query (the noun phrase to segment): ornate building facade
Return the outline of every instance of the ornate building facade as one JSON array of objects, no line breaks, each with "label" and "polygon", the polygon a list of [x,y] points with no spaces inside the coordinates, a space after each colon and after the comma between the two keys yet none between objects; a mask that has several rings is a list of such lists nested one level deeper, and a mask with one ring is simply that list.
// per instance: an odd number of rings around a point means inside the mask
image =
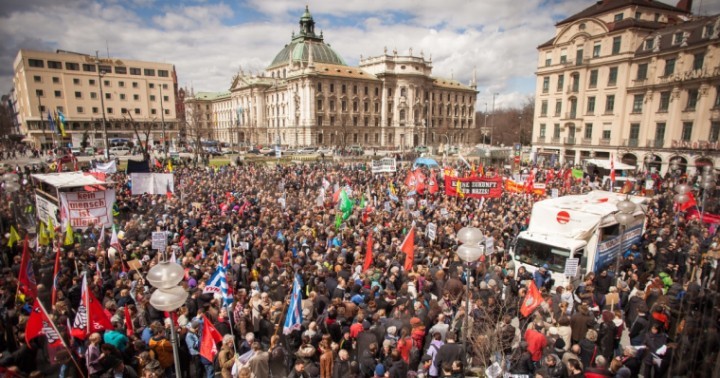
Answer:
[{"label": "ornate building facade", "polygon": [[426,58],[422,52],[417,57],[411,53],[404,55],[386,51],[380,56],[361,59],[358,67],[349,66],[325,41],[322,33],[316,34],[314,21],[307,8],[300,19],[300,30],[298,34],[293,33],[290,43],[284,46],[261,75],[247,75],[241,72],[234,77],[228,92],[187,94],[185,100],[188,129],[205,129],[203,138],[214,138],[231,145],[243,144],[264,145],[279,143],[290,146],[396,146],[406,148],[422,145],[461,144],[475,143],[478,139],[475,121],[476,84],[464,85],[455,80],[432,77],[432,57]]},{"label": "ornate building facade", "polygon": [[653,0],[603,0],[556,24],[556,36],[539,47],[535,112],[533,132],[533,150],[540,160],[548,160],[575,165],[588,158],[607,159],[613,158],[644,170],[654,170],[665,173],[673,161],[684,171],[708,164],[718,167],[720,151],[720,16],[698,17],[690,15],[691,1],[683,0],[675,7]]}]

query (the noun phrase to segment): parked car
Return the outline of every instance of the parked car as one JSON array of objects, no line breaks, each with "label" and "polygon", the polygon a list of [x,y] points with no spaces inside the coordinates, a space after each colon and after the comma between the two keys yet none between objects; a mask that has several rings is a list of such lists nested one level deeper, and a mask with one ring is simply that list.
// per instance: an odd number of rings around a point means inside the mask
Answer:
[{"label": "parked car", "polygon": [[349,147],[349,151],[353,153],[359,154],[363,154],[364,153],[364,149],[361,146],[357,145],[353,145]]},{"label": "parked car", "polygon": [[129,147],[123,146],[119,146],[115,147],[111,147],[109,151],[110,155],[120,156],[124,156],[130,154],[131,150]]},{"label": "parked car", "polygon": [[274,153],[274,146],[273,148],[265,146],[265,147],[260,148],[259,151],[262,154],[266,155],[269,153]]},{"label": "parked car", "polygon": [[303,155],[313,154],[317,152],[317,148],[315,147],[303,147],[298,150],[297,153]]},{"label": "parked car", "polygon": [[71,154],[75,156],[83,156],[84,154],[81,148],[77,147],[73,147],[72,149],[71,147]]},{"label": "parked car", "polygon": [[331,148],[319,148],[317,151],[317,153],[325,156],[332,156],[333,154],[333,149]]},{"label": "parked car", "polygon": [[212,156],[222,156],[222,153],[218,150],[215,148],[206,148],[204,152]]},{"label": "parked car", "polygon": [[425,153],[429,152],[429,148],[426,146],[420,145],[422,146],[416,146],[415,148],[415,152],[420,153]]},{"label": "parked car", "polygon": [[263,155],[263,154],[260,150],[256,149],[251,149],[246,152],[247,155]]}]

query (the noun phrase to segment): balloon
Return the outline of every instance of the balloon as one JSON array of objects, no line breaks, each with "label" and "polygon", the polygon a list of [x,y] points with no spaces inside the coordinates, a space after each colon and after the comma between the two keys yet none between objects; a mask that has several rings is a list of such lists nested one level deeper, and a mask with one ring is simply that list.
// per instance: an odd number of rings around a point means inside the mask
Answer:
[{"label": "balloon", "polygon": [[463,244],[477,244],[484,240],[485,238],[481,230],[473,227],[463,227],[458,231],[457,235],[457,239]]},{"label": "balloon", "polygon": [[456,254],[464,261],[467,262],[473,262],[478,260],[482,256],[484,252],[484,248],[479,246],[476,247],[467,245],[462,245],[458,247]]}]

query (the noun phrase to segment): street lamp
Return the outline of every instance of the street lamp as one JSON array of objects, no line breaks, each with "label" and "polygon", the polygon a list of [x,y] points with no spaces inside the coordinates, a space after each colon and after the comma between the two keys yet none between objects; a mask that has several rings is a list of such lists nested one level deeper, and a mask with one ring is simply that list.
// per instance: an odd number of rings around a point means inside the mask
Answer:
[{"label": "street lamp", "polygon": [[468,347],[467,342],[469,331],[470,301],[470,276],[468,266],[479,259],[484,254],[484,245],[485,237],[480,229],[472,227],[464,227],[459,230],[456,236],[461,245],[457,249],[456,253],[459,258],[465,262],[464,267],[466,279],[466,310],[464,324],[462,327],[463,332],[462,339],[464,354],[463,364],[464,376],[467,376],[467,363],[468,359],[467,355]]},{"label": "street lamp", "polygon": [[635,218],[634,214],[633,214],[637,206],[635,203],[626,198],[626,199],[617,203],[618,212],[614,214],[616,221],[621,225],[621,234],[619,247],[619,251],[616,257],[615,274],[619,280],[620,261],[621,257],[624,253],[624,242],[626,229],[628,225],[632,223]]},{"label": "street lamp", "polygon": [[5,191],[11,196],[12,200],[10,203],[12,204],[11,208],[13,215],[14,223],[17,223],[17,211],[16,194],[21,188],[19,182],[19,176],[14,173],[9,172],[4,174],[0,177],[0,181],[4,184],[3,186]]},{"label": "street lamp", "polygon": [[[182,287],[178,285],[184,276],[184,269],[178,264],[162,261],[150,269],[146,276],[147,281],[156,289],[151,296],[150,303],[156,310],[171,312],[176,310],[184,304],[188,296],[188,292]],[[181,377],[179,356],[177,343],[178,341],[175,326],[171,320],[171,344],[172,342],[176,377]]]},{"label": "street lamp", "polygon": [[702,196],[701,208],[700,217],[701,224],[703,221],[705,209],[705,203],[708,191],[714,190],[716,186],[716,179],[715,175],[713,171],[713,167],[709,165],[705,165],[703,169],[703,174],[701,179],[699,183],[703,191]]},{"label": "street lamp", "polygon": [[492,147],[492,139],[494,130],[494,126],[495,106],[495,100],[496,96],[499,96],[499,93],[493,93],[492,110],[492,115],[490,129],[490,144]]},{"label": "street lamp", "polygon": [[109,159],[109,144],[107,132],[106,119],[104,103],[104,98],[102,80],[102,76],[107,72],[101,71],[100,67],[100,63],[99,54],[96,50],[96,56],[95,61],[98,74],[98,81],[100,93],[101,106],[102,116],[103,138],[104,142],[104,157],[107,162]]}]

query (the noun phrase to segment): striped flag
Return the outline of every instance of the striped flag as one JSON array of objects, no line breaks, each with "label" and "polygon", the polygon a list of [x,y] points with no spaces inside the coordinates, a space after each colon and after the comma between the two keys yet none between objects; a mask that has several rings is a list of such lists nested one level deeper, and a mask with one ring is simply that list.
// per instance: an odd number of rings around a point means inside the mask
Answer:
[{"label": "striped flag", "polygon": [[203,290],[203,294],[208,293],[216,294],[220,294],[223,299],[223,307],[228,306],[232,303],[232,298],[228,294],[228,286],[226,276],[226,269],[222,266],[218,266],[215,272],[211,277],[206,284],[205,288]]},{"label": "striped flag", "polygon": [[56,246],[55,248],[56,252],[54,267],[53,280],[53,284],[51,294],[51,307],[54,309],[57,298],[57,289],[59,285],[60,263],[60,248]]},{"label": "striped flag", "polygon": [[223,249],[222,265],[224,269],[229,269],[232,262],[232,241],[230,236],[232,235],[228,234],[226,244],[224,250]]},{"label": "striped flag", "polygon": [[294,280],[292,292],[283,328],[283,334],[287,335],[291,333],[295,330],[300,330],[302,325],[302,302],[301,304],[302,299],[301,290],[302,284],[300,276],[296,274]]}]

